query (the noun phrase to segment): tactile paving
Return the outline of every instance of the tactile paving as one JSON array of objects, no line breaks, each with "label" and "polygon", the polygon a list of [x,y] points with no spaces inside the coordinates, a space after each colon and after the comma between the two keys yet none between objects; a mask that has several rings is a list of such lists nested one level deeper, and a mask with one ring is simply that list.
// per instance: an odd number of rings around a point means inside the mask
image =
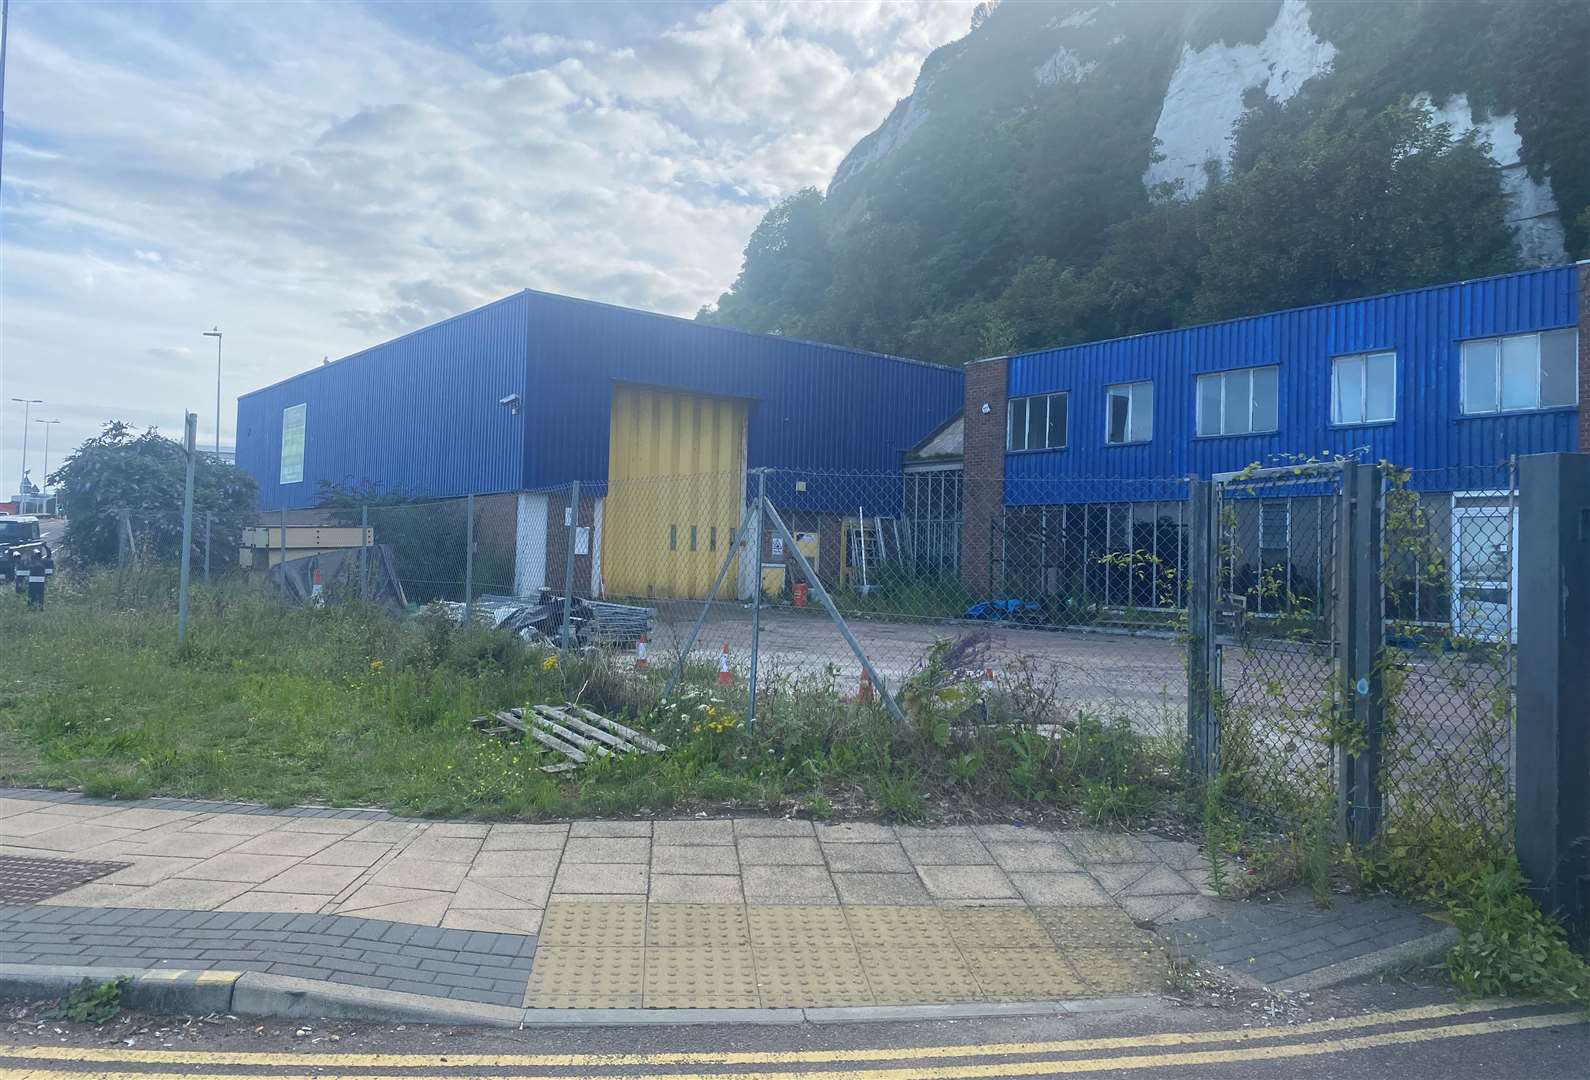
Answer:
[{"label": "tactile paving", "polygon": [[979,986],[958,949],[946,948],[877,948],[860,950],[861,963],[877,1004],[904,1004],[974,1002],[983,998]]},{"label": "tactile paving", "polygon": [[843,908],[853,938],[858,948],[955,948],[940,909],[926,907],[898,907],[859,905]]},{"label": "tactile paving", "polygon": [[639,948],[644,945],[647,921],[645,904],[636,903],[574,902],[553,902],[547,907],[540,930],[539,941],[542,947],[555,946],[606,948]]},{"label": "tactile paving", "polygon": [[1121,994],[1135,992],[1152,992],[1163,989],[1169,970],[1168,960],[1162,950],[1155,948],[1140,950],[1115,948],[1067,950],[1065,955],[1091,990],[1103,994]]},{"label": "tactile paving", "polygon": [[653,904],[648,907],[645,945],[652,947],[697,947],[744,948],[750,944],[745,911],[741,904]]},{"label": "tactile paving", "polygon": [[1081,948],[1149,948],[1153,942],[1152,934],[1138,927],[1122,909],[1114,907],[1040,907],[1032,909],[1033,916],[1049,932],[1057,946],[1065,950]]},{"label": "tactile paving", "polygon": [[999,907],[995,908],[947,908],[941,913],[954,942],[963,949],[1034,948],[1052,948],[1053,944],[1048,932],[1025,908]]},{"label": "tactile paving", "polygon": [[963,950],[965,957],[986,999],[1026,1001],[1085,996],[1089,989],[1067,961],[1050,947],[1037,948],[988,948]]},{"label": "tactile paving", "polygon": [[753,957],[750,948],[690,948],[646,948],[644,1003],[645,1008],[737,1008],[758,1007],[759,1001]]},{"label": "tactile paving", "polygon": [[643,1004],[645,953],[642,948],[590,947],[539,947],[530,975],[524,1004],[531,1008],[641,1008]]},{"label": "tactile paving", "polygon": [[850,947],[803,947],[796,949],[775,946],[754,948],[757,982],[763,1006],[769,1008],[822,1007],[865,1005],[872,1004],[874,1000],[857,951]]},{"label": "tactile paving", "polygon": [[836,906],[776,906],[750,905],[747,910],[751,945],[761,948],[800,949],[830,947],[852,947],[853,941],[844,910]]}]

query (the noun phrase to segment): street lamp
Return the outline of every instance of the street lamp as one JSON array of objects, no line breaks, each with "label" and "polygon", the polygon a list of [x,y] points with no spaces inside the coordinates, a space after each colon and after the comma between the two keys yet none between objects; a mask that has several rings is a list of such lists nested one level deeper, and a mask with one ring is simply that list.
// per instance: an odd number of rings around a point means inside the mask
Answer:
[{"label": "street lamp", "polygon": [[24,489],[26,485],[27,470],[26,466],[29,430],[28,426],[31,404],[43,403],[43,399],[26,399],[14,396],[10,401],[24,404],[24,421],[21,470],[21,481],[18,494],[25,494]]},{"label": "street lamp", "polygon": [[216,414],[215,419],[217,427],[215,437],[215,454],[218,461],[220,457],[221,405],[221,355],[222,335],[217,326],[210,331],[202,332],[204,336],[215,337],[217,344],[217,371]]},{"label": "street lamp", "polygon": [[61,423],[61,419],[40,419],[33,421],[45,425],[44,464],[41,479],[41,494],[48,486],[48,468],[50,432],[52,427]]}]

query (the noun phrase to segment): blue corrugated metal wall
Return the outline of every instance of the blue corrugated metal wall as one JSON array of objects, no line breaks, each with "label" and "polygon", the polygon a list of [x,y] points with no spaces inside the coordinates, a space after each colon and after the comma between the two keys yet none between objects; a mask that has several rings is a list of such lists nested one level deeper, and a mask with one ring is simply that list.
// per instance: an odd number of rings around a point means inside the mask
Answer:
[{"label": "blue corrugated metal wall", "polygon": [[[526,395],[526,306],[522,296],[512,296],[238,398],[238,465],[258,481],[261,509],[298,508],[316,505],[325,483],[359,486],[376,483],[384,490],[438,498],[521,488],[523,416],[515,417],[497,401],[511,392]],[[303,482],[285,485],[278,483],[283,409],[306,403]]]},{"label": "blue corrugated metal wall", "polygon": [[[380,483],[384,488],[435,497],[560,486],[576,478],[595,490],[606,483],[611,387],[621,381],[748,399],[748,466],[784,469],[770,480],[770,495],[789,509],[842,511],[864,501],[868,513],[893,514],[899,508],[901,455],[962,408],[964,377],[959,369],[714,327],[695,322],[528,290],[245,396],[238,407],[239,465],[258,479],[262,508],[313,506],[323,483]],[[307,402],[304,482],[285,486],[278,484],[282,409]],[[514,418],[497,400],[515,391],[525,398],[522,414]]]},{"label": "blue corrugated metal wall", "polygon": [[[1254,462],[1272,464],[1281,454],[1331,455],[1363,450],[1363,457],[1418,469],[1492,466],[1514,455],[1575,449],[1576,408],[1482,417],[1461,416],[1459,401],[1459,343],[1469,338],[1574,326],[1578,320],[1576,268],[1569,266],[1293,310],[1202,326],[1030,353],[1009,359],[1008,385],[1010,397],[1070,390],[1068,449],[1006,454],[1006,503],[1017,505],[1130,498],[1117,482],[1239,470]],[[1195,377],[1198,373],[1269,364],[1279,364],[1278,432],[1264,435],[1195,437]],[[1330,423],[1331,357],[1389,348],[1398,352],[1397,418],[1393,423],[1336,427]],[[1105,443],[1105,389],[1109,384],[1150,378],[1155,388],[1153,439],[1145,445],[1111,446]]]},{"label": "blue corrugated metal wall", "polygon": [[[840,512],[865,502],[868,514],[898,512],[902,455],[960,409],[965,394],[962,370],[829,346],[719,328],[685,320],[540,293],[530,293],[531,424],[527,430],[525,472],[527,488],[560,484],[577,477],[585,484],[605,484],[608,474],[608,422],[613,382],[630,382],[749,399],[747,463],[783,470],[769,478],[769,492],[779,507]],[[806,479],[807,491],[794,490],[798,479]],[[823,474],[850,473],[843,480]]]}]

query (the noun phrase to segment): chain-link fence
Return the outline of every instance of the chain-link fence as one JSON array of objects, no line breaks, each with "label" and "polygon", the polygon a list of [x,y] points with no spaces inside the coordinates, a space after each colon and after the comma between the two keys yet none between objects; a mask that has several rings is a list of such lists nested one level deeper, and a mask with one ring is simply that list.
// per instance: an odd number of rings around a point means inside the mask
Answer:
[{"label": "chain-link fence", "polygon": [[[693,472],[435,501],[354,503],[233,518],[196,515],[194,565],[265,576],[299,599],[326,602],[350,592],[410,612],[436,601],[544,647],[582,649],[637,677],[633,702],[654,706],[677,677],[713,685],[737,710],[769,717],[796,698],[898,704],[954,687],[963,721],[987,717],[989,700],[1001,699],[1000,718],[1059,725],[1089,718],[1192,739],[1194,764],[1222,780],[1224,794],[1285,829],[1322,817],[1362,839],[1384,826],[1407,830],[1438,818],[1501,837],[1511,817],[1517,494],[1511,469],[1416,471],[1347,461],[1252,469],[1206,482],[1175,479],[1068,481],[966,476],[954,463],[936,462],[892,474],[817,473],[692,463]],[[182,518],[175,512],[118,512],[110,523],[125,562],[176,557]]]},{"label": "chain-link fence", "polygon": [[1512,822],[1518,508],[1516,474],[1510,466],[1484,469],[1386,470],[1383,536],[1386,617],[1381,780],[1387,827],[1416,835],[1438,827],[1510,842]]},{"label": "chain-link fence", "polygon": [[1211,680],[1218,689],[1219,761],[1228,797],[1266,810],[1288,823],[1318,817],[1335,798],[1342,715],[1342,649],[1341,560],[1349,554],[1341,538],[1342,467],[1340,463],[1249,470],[1214,482],[1213,539],[1208,549],[1214,562],[1198,580],[1210,580],[1218,645]]}]

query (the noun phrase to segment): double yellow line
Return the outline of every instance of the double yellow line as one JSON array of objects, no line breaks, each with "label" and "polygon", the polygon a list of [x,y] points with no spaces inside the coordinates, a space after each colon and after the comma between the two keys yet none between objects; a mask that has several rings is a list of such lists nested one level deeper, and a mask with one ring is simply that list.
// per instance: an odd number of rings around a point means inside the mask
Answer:
[{"label": "double yellow line", "polygon": [[[615,1075],[608,1070],[698,1065],[759,1067],[757,1072],[653,1073],[667,1080],[791,1080],[802,1077],[824,1080],[953,1080],[1001,1077],[1029,1077],[1280,1060],[1585,1023],[1583,1012],[1562,1012],[1452,1023],[1356,1035],[1364,1029],[1439,1020],[1455,1020],[1517,1006],[1497,1003],[1472,1003],[1461,1005],[1435,1005],[1278,1027],[1188,1032],[1042,1042],[779,1052],[672,1052],[645,1054],[320,1054],[0,1046],[0,1059],[50,1063],[56,1067],[0,1067],[0,1080],[57,1080],[73,1074],[105,1080],[188,1080],[217,1073],[82,1070],[85,1065],[295,1069],[315,1072],[233,1074],[268,1077],[272,1080],[323,1080],[326,1073],[348,1070],[403,1069],[400,1073],[358,1072],[358,1080],[422,1080],[429,1075],[457,1079],[477,1075],[468,1070],[508,1070],[516,1080],[600,1080]],[[956,1058],[1047,1058],[1039,1060],[924,1065]],[[596,1068],[599,1074],[524,1072],[545,1069]],[[842,1068],[880,1062],[913,1062],[881,1068]],[[1218,1043],[1252,1044],[1201,1050],[1185,1048]],[[1294,1041],[1312,1035],[1340,1036],[1314,1041]],[[1104,1051],[1104,1057],[1062,1057]]]}]

